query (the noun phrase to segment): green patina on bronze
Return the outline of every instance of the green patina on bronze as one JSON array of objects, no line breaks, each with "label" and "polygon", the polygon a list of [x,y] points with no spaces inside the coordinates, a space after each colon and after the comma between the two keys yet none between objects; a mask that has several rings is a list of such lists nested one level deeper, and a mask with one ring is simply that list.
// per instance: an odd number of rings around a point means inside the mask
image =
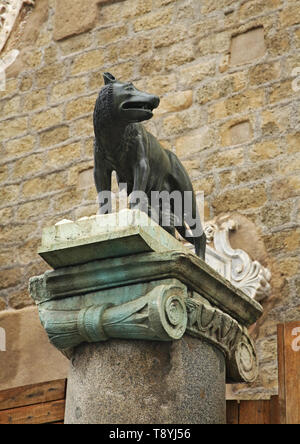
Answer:
[{"label": "green patina on bronze", "polygon": [[[69,357],[72,356],[74,348],[83,343],[106,341],[112,338],[157,341],[177,341],[187,334],[209,342],[223,352],[226,356],[228,380],[241,381],[253,381],[257,375],[257,360],[254,346],[247,332],[247,327],[257,321],[262,312],[262,306],[234,287],[195,255],[191,253],[159,226],[143,237],[144,227],[139,227],[135,232],[137,242],[142,248],[139,254],[133,248],[133,254],[129,254],[128,232],[132,227],[121,227],[116,226],[107,231],[115,232],[114,239],[120,245],[124,244],[119,257],[117,251],[113,250],[113,257],[105,258],[106,248],[101,252],[101,238],[104,245],[108,240],[105,236],[98,238],[97,246],[103,256],[101,260],[95,260],[94,243],[85,238],[94,219],[82,221],[81,230],[77,231],[79,225],[65,227],[65,232],[49,238],[49,229],[45,231],[41,254],[46,258],[44,253],[48,247],[50,262],[55,256],[55,250],[59,257],[66,250],[65,261],[71,265],[46,272],[44,275],[30,279],[30,293],[38,305],[41,321],[53,345]],[[85,248],[85,263],[74,265],[78,260],[81,248]],[[104,221],[107,216],[99,216],[97,223]],[[159,248],[157,239],[164,238]],[[60,239],[63,244],[63,249],[58,248]],[[75,258],[71,255],[76,251]]]}]

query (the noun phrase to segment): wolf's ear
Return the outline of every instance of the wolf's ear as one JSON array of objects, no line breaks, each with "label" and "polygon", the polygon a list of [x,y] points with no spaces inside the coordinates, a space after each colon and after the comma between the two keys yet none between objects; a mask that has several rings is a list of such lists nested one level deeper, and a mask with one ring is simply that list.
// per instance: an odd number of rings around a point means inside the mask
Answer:
[{"label": "wolf's ear", "polygon": [[103,74],[104,81],[105,85],[109,85],[108,84],[116,82],[116,78],[111,74],[107,72]]}]

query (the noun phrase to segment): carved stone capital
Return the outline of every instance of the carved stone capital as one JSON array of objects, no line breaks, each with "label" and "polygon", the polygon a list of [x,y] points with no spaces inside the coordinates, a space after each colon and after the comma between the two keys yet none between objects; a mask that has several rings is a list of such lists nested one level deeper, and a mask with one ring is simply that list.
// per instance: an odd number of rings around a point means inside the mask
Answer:
[{"label": "carved stone capital", "polygon": [[245,328],[229,315],[215,307],[211,306],[208,301],[188,297],[186,287],[174,284],[167,285],[158,283],[156,287],[145,295],[127,303],[121,304],[110,302],[99,304],[91,304],[88,297],[83,297],[80,307],[76,306],[77,297],[69,299],[68,310],[64,299],[54,305],[52,300],[39,305],[39,310],[42,323],[52,344],[69,357],[72,357],[72,349],[83,342],[93,343],[107,340],[111,338],[152,340],[157,341],[172,341],[181,339],[186,334],[209,342],[221,350],[226,357],[228,379],[237,382],[251,382],[256,379],[258,370],[255,348]]},{"label": "carved stone capital", "polygon": [[188,316],[187,334],[196,337],[204,339],[212,343],[223,351],[226,355],[227,373],[227,379],[237,382],[252,382],[258,377],[258,364],[257,357],[254,345],[247,332],[247,329],[241,325],[229,315],[216,308],[195,299],[187,299],[186,304],[187,304]]},{"label": "carved stone capital", "polygon": [[181,339],[186,330],[187,322],[187,311],[185,303],[187,296],[186,287],[173,285],[159,285],[144,296],[124,304],[116,305],[112,302],[98,305],[97,304],[89,305],[88,298],[84,298],[84,306],[80,309],[74,309],[76,304],[69,304],[69,309],[66,309],[64,300],[54,307],[52,302],[45,302],[39,306],[40,318],[52,344],[63,352],[67,351],[84,342],[96,342],[105,341],[111,338],[135,339],[169,341]]}]

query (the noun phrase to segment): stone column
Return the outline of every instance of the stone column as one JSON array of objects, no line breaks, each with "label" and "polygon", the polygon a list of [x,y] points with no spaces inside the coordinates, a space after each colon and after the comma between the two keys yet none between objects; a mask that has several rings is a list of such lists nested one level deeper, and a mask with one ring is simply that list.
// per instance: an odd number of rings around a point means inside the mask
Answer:
[{"label": "stone column", "polygon": [[70,359],[65,423],[106,424],[148,424],[224,424],[226,415],[225,394],[225,381],[250,382],[256,380],[258,368],[255,350],[246,328],[257,320],[262,311],[259,304],[234,287],[162,229],[140,212],[127,210],[120,215],[98,216],[73,223],[67,221],[44,231],[40,254],[55,270],[30,280],[30,291],[39,308],[40,319],[52,343]]},{"label": "stone column", "polygon": [[180,341],[170,342],[114,340],[104,343],[80,345],[76,350],[71,363],[68,382],[66,416],[66,423],[71,424],[87,423],[100,424],[214,424],[225,423],[225,356],[220,350],[206,342],[185,335]]}]

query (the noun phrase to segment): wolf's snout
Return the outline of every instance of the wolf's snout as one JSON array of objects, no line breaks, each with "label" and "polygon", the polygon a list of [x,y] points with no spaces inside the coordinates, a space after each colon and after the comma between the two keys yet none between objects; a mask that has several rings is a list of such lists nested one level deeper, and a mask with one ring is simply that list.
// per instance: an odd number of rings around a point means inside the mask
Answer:
[{"label": "wolf's snout", "polygon": [[160,98],[157,96],[153,96],[153,105],[154,109],[158,108],[158,107],[160,103]]}]

